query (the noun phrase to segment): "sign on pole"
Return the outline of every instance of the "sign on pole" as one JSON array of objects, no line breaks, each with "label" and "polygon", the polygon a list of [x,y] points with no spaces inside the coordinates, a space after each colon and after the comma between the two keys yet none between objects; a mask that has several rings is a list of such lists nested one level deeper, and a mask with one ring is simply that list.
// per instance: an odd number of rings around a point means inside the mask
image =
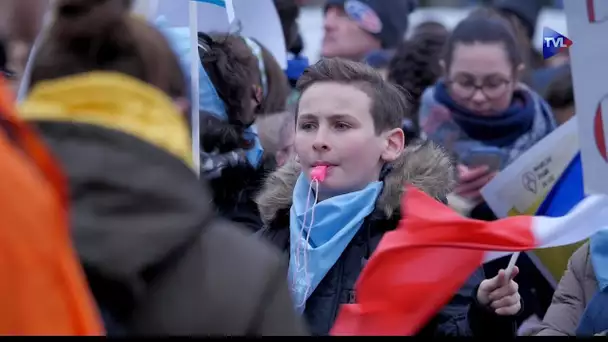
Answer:
[{"label": "sign on pole", "polygon": [[[284,70],[287,66],[287,52],[279,16],[272,0],[232,0],[228,1],[220,0],[194,0],[197,4],[197,26],[199,32],[228,32],[256,39],[260,43],[270,52]],[[189,2],[184,0],[154,0],[156,9],[152,11],[146,7],[146,13],[154,13],[151,20],[162,15],[170,26],[177,27],[188,27],[190,19],[189,12]],[[239,28],[238,32],[229,32],[232,28]],[[232,18],[233,23],[229,22]]]},{"label": "sign on pole", "polygon": [[608,0],[566,0],[564,3],[569,37],[573,43],[570,49],[570,54],[576,109],[576,116],[578,123],[585,189],[586,194],[608,193],[608,182],[606,178],[608,171],[607,133],[608,129],[608,45],[604,43],[608,26]]},{"label": "sign on pole", "polygon": [[[183,29],[189,30],[190,46],[186,48],[189,53],[189,70],[191,85],[191,94],[199,94],[199,82],[202,65],[200,61],[198,45],[198,32],[213,33],[228,33],[256,39],[261,44],[270,52],[281,67],[286,68],[287,60],[286,49],[280,21],[273,0],[184,0],[139,0],[135,5],[134,11],[154,22],[161,19],[163,25],[177,30],[183,33]],[[199,102],[193,100],[191,104],[192,130],[192,147],[195,169],[199,173],[200,153],[200,139]]]}]

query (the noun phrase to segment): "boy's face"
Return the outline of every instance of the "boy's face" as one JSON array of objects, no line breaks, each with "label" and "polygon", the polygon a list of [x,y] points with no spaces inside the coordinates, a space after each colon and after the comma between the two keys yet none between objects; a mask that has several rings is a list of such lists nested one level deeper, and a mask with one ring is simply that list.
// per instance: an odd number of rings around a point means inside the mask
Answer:
[{"label": "boy's face", "polygon": [[403,140],[399,143],[399,129],[376,135],[373,119],[370,112],[372,101],[366,93],[353,86],[330,82],[319,82],[311,86],[302,94],[299,103],[295,137],[295,150],[306,176],[310,177],[310,170],[317,165],[328,165],[327,174],[324,182],[320,185],[321,199],[335,195],[363,189],[371,182],[378,181],[383,162],[394,160],[403,149]]}]

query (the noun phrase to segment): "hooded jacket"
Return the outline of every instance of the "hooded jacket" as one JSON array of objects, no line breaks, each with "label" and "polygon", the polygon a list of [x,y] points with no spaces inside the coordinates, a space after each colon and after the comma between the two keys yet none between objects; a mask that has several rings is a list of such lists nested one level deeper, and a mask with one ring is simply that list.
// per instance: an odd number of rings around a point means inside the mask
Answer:
[{"label": "hooded jacket", "polygon": [[95,298],[105,317],[109,317],[129,335],[299,335],[305,333],[293,310],[283,275],[286,267],[272,250],[234,225],[217,219],[214,214],[212,200],[192,169],[189,133],[185,122],[168,97],[158,90],[133,78],[113,73],[90,73],[39,83],[21,107],[22,115],[38,128],[61,163],[68,177],[71,203],[71,225],[74,243]]},{"label": "hooded jacket", "polygon": [[[455,172],[448,157],[431,142],[408,146],[400,158],[388,166],[388,173],[383,177],[384,187],[376,203],[375,209],[365,220],[361,228],[307,301],[304,315],[313,334],[318,335],[328,334],[337,316],[340,305],[355,302],[355,284],[363,267],[374,251],[385,232],[395,229],[400,218],[400,202],[404,189],[404,185],[408,183],[417,187],[438,200],[443,200],[452,189]],[[499,317],[488,311],[476,302],[477,285],[485,278],[480,269],[453,298],[451,302],[419,333],[424,336],[514,336],[515,326],[513,319]],[[260,233],[288,254],[289,248],[289,211],[292,204],[293,189],[301,170],[297,162],[291,162],[270,175],[257,201],[265,227]]]}]

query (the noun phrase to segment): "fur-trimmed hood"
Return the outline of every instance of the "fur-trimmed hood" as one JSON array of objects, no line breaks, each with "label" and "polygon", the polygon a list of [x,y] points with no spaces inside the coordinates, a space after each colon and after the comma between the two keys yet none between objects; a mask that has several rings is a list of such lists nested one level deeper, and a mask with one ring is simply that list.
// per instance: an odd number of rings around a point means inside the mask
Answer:
[{"label": "fur-trimmed hood", "polygon": [[[447,154],[440,147],[428,141],[406,147],[402,155],[393,163],[390,171],[384,179],[384,188],[376,204],[376,208],[383,211],[387,217],[391,217],[400,207],[400,200],[403,193],[405,184],[412,184],[434,198],[443,199],[451,192],[455,178],[455,170]],[[291,207],[293,190],[301,170],[300,165],[294,161],[290,162],[268,176],[266,181],[256,199],[262,220],[267,227],[276,217],[278,212]]]}]

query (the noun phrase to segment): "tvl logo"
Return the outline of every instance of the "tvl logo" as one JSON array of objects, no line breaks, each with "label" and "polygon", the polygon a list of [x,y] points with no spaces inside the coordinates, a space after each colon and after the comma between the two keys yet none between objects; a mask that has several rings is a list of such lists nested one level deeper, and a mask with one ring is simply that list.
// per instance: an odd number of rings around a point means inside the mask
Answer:
[{"label": "tvl logo", "polygon": [[543,32],[543,55],[544,59],[548,59],[565,50],[569,48],[573,43],[570,39],[563,35],[547,27],[544,27]]}]

